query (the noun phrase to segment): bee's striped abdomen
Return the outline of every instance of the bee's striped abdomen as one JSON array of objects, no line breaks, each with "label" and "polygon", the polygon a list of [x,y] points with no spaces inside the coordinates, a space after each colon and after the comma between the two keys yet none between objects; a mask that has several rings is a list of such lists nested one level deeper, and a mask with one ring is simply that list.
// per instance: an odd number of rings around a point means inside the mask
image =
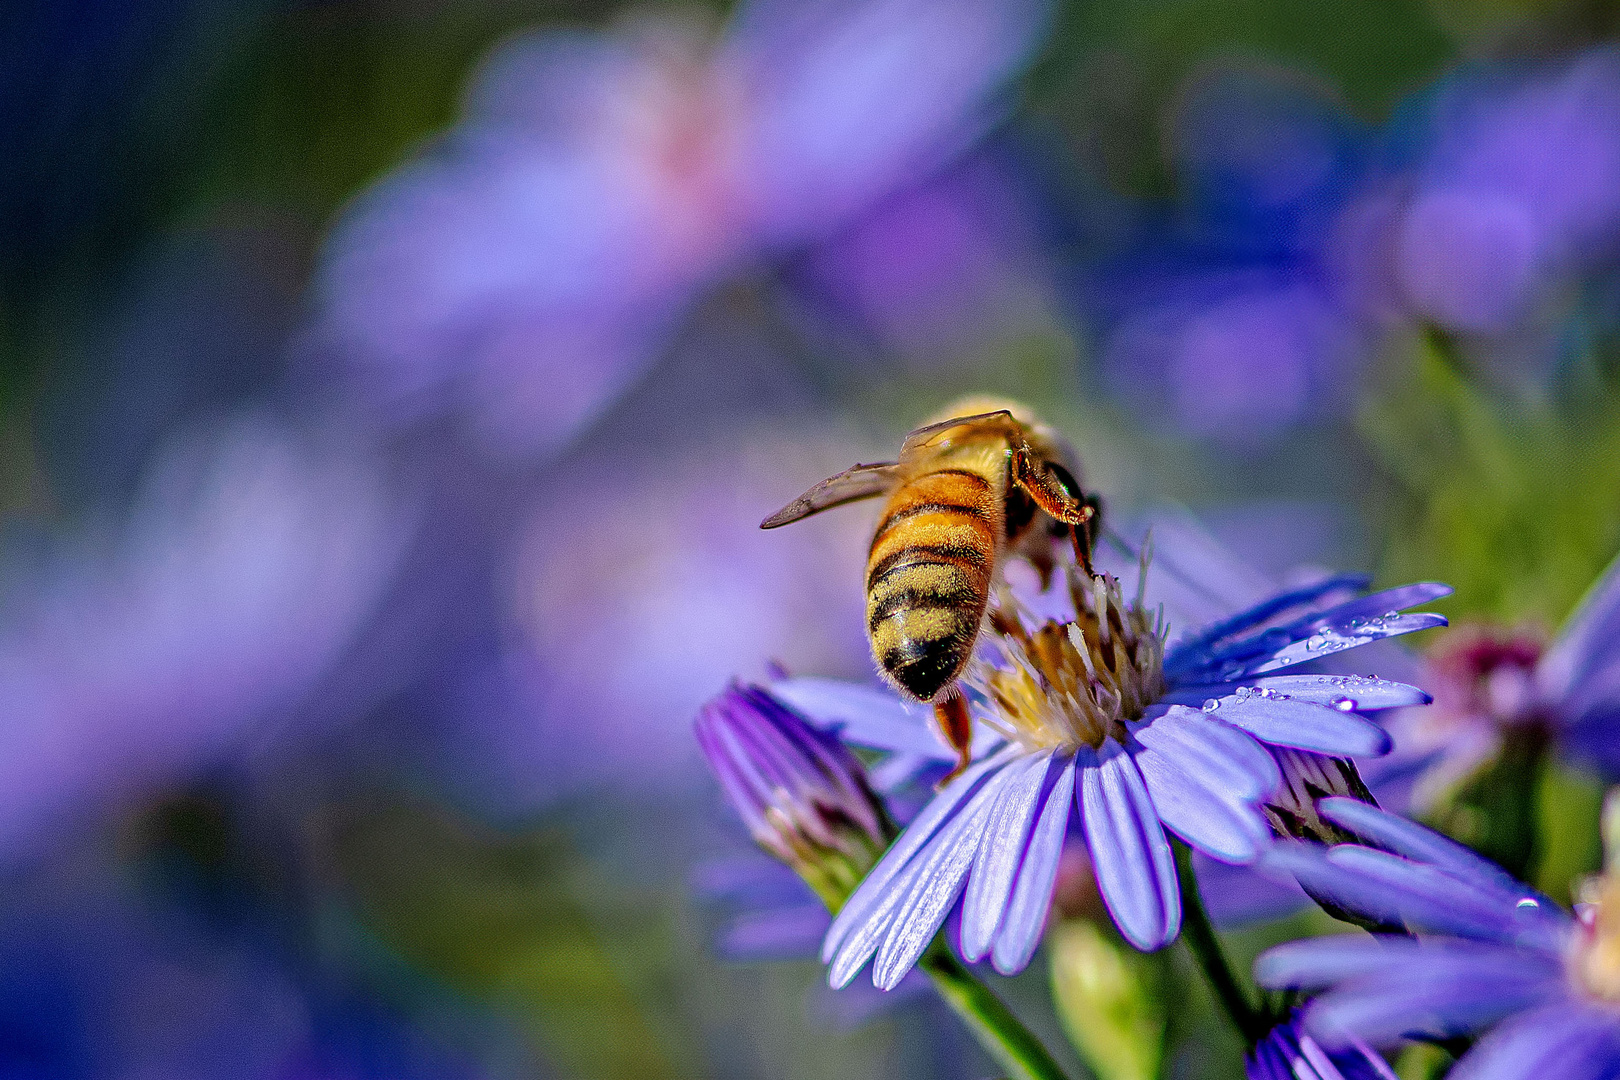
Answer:
[{"label": "bee's striped abdomen", "polygon": [[987,603],[1001,525],[1001,488],[976,470],[944,468],[914,478],[892,493],[873,541],[867,572],[867,618],[874,654],[881,668],[904,690],[921,700],[930,700],[956,678],[968,660]]}]

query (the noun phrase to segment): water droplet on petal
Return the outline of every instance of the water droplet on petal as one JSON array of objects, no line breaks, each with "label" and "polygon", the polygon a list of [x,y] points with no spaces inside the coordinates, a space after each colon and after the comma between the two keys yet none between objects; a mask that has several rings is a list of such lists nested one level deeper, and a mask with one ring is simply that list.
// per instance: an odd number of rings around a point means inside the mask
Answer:
[{"label": "water droplet on petal", "polygon": [[1347,697],[1338,697],[1333,700],[1332,704],[1335,709],[1344,712],[1350,712],[1354,710],[1357,704],[1354,699]]},{"label": "water droplet on petal", "polygon": [[1526,897],[1519,900],[1516,906],[1520,909],[1539,909],[1539,902],[1535,899],[1530,897]]},{"label": "water droplet on petal", "polygon": [[1210,698],[1205,700],[1202,706],[1202,711],[1206,713],[1214,713],[1219,707],[1220,703],[1218,699],[1214,698]]},{"label": "water droplet on petal", "polygon": [[1399,617],[1399,612],[1396,610],[1391,610],[1384,613],[1383,618],[1387,620],[1391,619],[1395,619]]}]

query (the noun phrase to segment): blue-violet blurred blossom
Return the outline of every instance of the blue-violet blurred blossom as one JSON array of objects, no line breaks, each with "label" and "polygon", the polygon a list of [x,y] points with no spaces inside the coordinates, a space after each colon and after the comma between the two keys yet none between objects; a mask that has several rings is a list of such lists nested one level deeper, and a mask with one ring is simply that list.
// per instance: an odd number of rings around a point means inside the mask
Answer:
[{"label": "blue-violet blurred blossom", "polygon": [[1138,249],[1106,263],[1097,274],[1093,292],[1104,316],[1103,366],[1121,394],[1150,405],[1149,414],[1171,416],[1175,429],[1234,442],[1262,439],[1344,402],[1355,357],[1366,345],[1362,325],[1334,289],[1324,244],[1332,222],[1361,168],[1361,138],[1343,113],[1308,89],[1261,73],[1227,72],[1191,87],[1178,112],[1173,132],[1181,183],[1181,202],[1173,216],[1154,226]]},{"label": "blue-violet blurred blossom", "polygon": [[56,816],[151,783],[169,782],[215,760],[261,723],[287,720],[374,608],[401,552],[408,522],[365,459],[307,444],[269,421],[250,419],[215,437],[179,443],[151,476],[112,552],[66,553],[46,570],[11,580],[0,636],[0,851],[12,848]]},{"label": "blue-violet blurred blossom", "polygon": [[[1441,616],[1398,612],[1449,592],[1443,585],[1419,584],[1317,607],[1317,600],[1344,590],[1349,579],[1335,578],[1278,596],[1190,635],[1165,652],[1166,629],[1108,575],[1088,580],[1071,570],[1067,583],[1072,606],[1066,621],[1047,619],[1031,628],[1021,602],[1008,590],[997,591],[993,639],[970,666],[966,682],[979,702],[978,719],[1001,739],[936,796],[901,836],[835,919],[822,949],[832,985],[844,985],[874,956],[873,984],[893,987],[912,966],[963,892],[960,947],[968,961],[990,957],[996,970],[1012,974],[1027,965],[1041,936],[1071,812],[1078,811],[1101,895],[1125,938],[1141,949],[1159,948],[1180,930],[1180,892],[1165,826],[1199,850],[1228,862],[1253,862],[1269,843],[1266,800],[1291,790],[1290,768],[1388,750],[1386,733],[1355,712],[1426,701],[1418,689],[1369,677],[1275,673],[1363,644],[1445,623]],[[1286,806],[1297,819],[1309,808]]]},{"label": "blue-violet blurred blossom", "polygon": [[886,194],[925,176],[976,139],[998,117],[997,92],[1024,63],[1045,27],[1043,0],[757,0],[742,7],[719,39],[693,26],[647,20],[614,33],[537,33],[511,41],[490,56],[469,91],[466,116],[431,152],[387,177],[357,200],[329,242],[320,279],[325,311],[313,337],[317,348],[335,348],[358,370],[363,387],[396,416],[461,411],[491,448],[523,454],[553,448],[595,415],[645,368],[696,290],[749,261],[825,237]]},{"label": "blue-violet blurred blossom", "polygon": [[1256,978],[1271,987],[1329,988],[1304,1010],[1304,1029],[1328,1047],[1348,1045],[1359,1039],[1378,1046],[1406,1038],[1447,1038],[1494,1027],[1448,1074],[1454,1080],[1529,1080],[1546,1077],[1581,1080],[1613,1076],[1620,1067],[1620,879],[1612,857],[1606,875],[1591,883],[1576,919],[1481,856],[1419,825],[1349,799],[1325,799],[1320,812],[1377,847],[1347,844],[1327,848],[1302,844],[1278,845],[1266,858],[1267,868],[1294,875],[1342,907],[1388,925],[1404,925],[1416,935],[1333,936],[1289,943],[1269,950],[1256,961]]},{"label": "blue-violet blurred blossom", "polygon": [[1371,1048],[1357,1041],[1331,1051],[1324,1049],[1312,1036],[1300,1030],[1300,1018],[1297,1012],[1275,1027],[1246,1056],[1246,1080],[1398,1080],[1385,1061]]},{"label": "blue-violet blurred blossom", "polygon": [[1524,317],[1552,279],[1620,249],[1620,53],[1607,48],[1546,69],[1525,72],[1470,69],[1442,86],[1423,111],[1428,143],[1392,222],[1393,284],[1411,312],[1448,330],[1486,333],[1504,330]]}]

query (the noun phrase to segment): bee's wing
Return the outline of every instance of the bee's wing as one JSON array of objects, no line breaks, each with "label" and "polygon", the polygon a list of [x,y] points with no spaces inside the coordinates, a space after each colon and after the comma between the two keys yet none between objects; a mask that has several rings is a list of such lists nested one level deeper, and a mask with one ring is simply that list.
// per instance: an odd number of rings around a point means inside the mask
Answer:
[{"label": "bee's wing", "polygon": [[907,436],[900,451],[901,461],[906,461],[939,439],[943,434],[957,427],[998,421],[1012,426],[1014,430],[1022,430],[1010,412],[1004,409],[991,412],[951,418],[916,429]]},{"label": "bee's wing", "polygon": [[761,522],[761,529],[775,528],[798,520],[834,506],[883,494],[892,488],[897,479],[897,463],[886,462],[870,464],[858,464],[834,476],[820,482],[798,498]]}]

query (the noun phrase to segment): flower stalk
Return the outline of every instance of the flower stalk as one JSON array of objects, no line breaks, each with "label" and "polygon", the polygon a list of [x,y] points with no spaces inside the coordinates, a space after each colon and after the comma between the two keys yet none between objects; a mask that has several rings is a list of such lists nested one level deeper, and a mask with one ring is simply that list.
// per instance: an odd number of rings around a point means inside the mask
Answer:
[{"label": "flower stalk", "polygon": [[1183,939],[1199,965],[1226,1014],[1251,1048],[1265,1037],[1271,1026],[1243,988],[1230,965],[1199,893],[1189,847],[1179,840],[1172,840],[1177,867],[1183,913]]},{"label": "flower stalk", "polygon": [[1066,1080],[1064,1073],[1040,1042],[990,989],[953,955],[941,931],[919,961],[919,966],[929,977],[940,996],[970,1031],[983,1049],[1005,1070],[1009,1080]]}]

